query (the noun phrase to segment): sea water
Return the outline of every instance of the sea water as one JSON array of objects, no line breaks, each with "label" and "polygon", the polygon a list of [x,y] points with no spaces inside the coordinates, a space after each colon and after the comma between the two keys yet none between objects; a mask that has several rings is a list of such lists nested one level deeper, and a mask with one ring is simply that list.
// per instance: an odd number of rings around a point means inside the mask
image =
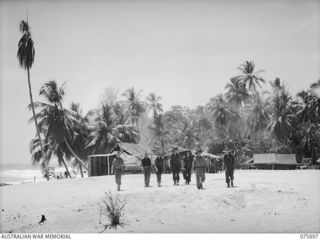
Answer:
[{"label": "sea water", "polygon": [[43,174],[42,174],[40,166],[34,166],[31,164],[0,164],[0,183],[3,184],[15,184],[25,182],[44,181]]}]

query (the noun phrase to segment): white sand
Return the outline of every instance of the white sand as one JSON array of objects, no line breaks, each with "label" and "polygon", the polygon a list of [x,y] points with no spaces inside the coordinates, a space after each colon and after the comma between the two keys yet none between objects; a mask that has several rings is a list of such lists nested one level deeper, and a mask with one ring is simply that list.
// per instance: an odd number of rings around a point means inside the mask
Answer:
[{"label": "white sand", "polygon": [[[156,177],[152,174],[150,188],[144,188],[143,175],[124,175],[120,196],[127,201],[126,214],[126,221],[130,224],[117,230],[106,230],[106,233],[111,232],[209,232],[217,233],[232,232],[262,233],[271,232],[320,232],[320,170],[264,171],[260,170],[244,171],[235,171],[235,188],[227,189],[224,180],[224,173],[206,175],[205,190],[197,190],[195,186],[195,178],[193,174],[191,184],[173,187],[171,175],[163,175],[163,187],[156,187]],[[106,190],[115,190],[114,176],[103,176],[90,178],[31,183],[0,187],[1,201],[1,232],[62,232],[79,233],[83,232],[98,233],[104,228],[99,222],[99,216],[98,203]],[[43,224],[38,224],[42,214],[46,215],[47,221]]]}]

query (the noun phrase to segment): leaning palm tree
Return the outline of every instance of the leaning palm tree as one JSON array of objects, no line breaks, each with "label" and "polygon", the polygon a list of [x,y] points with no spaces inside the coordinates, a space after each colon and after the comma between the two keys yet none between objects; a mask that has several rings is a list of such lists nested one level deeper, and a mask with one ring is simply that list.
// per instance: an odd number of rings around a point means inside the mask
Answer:
[{"label": "leaning palm tree", "polygon": [[73,129],[74,124],[76,124],[76,119],[72,112],[62,107],[62,103],[64,95],[64,91],[63,86],[59,87],[55,81],[49,81],[42,86],[40,90],[39,94],[45,98],[46,102],[36,102],[35,106],[40,108],[40,112],[35,116],[39,121],[38,127],[45,133],[45,139],[49,138],[53,140],[54,143],[60,145],[63,141],[66,146],[68,150],[83,167],[87,170],[86,166],[80,158],[74,151],[70,143],[74,135]]},{"label": "leaning palm tree", "polygon": [[140,95],[142,91],[141,89],[139,92],[137,92],[135,91],[134,87],[131,88],[125,91],[125,92],[123,95],[127,98],[126,102],[128,114],[131,121],[133,125],[135,125],[139,133],[139,128],[138,123],[139,119],[144,112],[145,114],[146,108],[145,103],[140,100]]},{"label": "leaning palm tree", "polygon": [[[40,130],[38,126],[34,105],[33,100],[31,84],[30,77],[30,70],[33,64],[35,56],[35,52],[33,38],[32,40],[30,28],[28,24],[28,22],[22,21],[20,23],[20,31],[22,34],[22,36],[19,41],[18,46],[18,50],[17,55],[19,62],[20,66],[24,69],[27,70],[27,75],[29,91],[30,101],[30,105],[32,110],[34,122],[36,127],[37,136],[39,140],[40,149],[42,153],[43,156],[45,156],[44,148],[40,134]],[[45,169],[46,165],[46,161],[43,161],[42,168]]]},{"label": "leaning palm tree", "polygon": [[160,114],[163,112],[163,107],[161,103],[160,104],[161,97],[156,95],[155,93],[150,93],[146,100],[147,100],[148,104],[148,111],[150,111],[150,109],[153,113],[153,117],[155,118]]},{"label": "leaning palm tree", "polygon": [[261,89],[261,83],[265,83],[265,81],[259,74],[265,71],[263,70],[261,70],[255,71],[255,63],[252,61],[245,61],[245,63],[241,64],[241,66],[237,68],[239,69],[241,73],[242,74],[236,77],[237,78],[246,85],[251,92],[254,93],[256,92],[256,85],[258,85]]},{"label": "leaning palm tree", "polygon": [[68,177],[72,178],[71,177],[71,175],[65,160],[70,160],[71,156],[71,155],[63,141],[59,144],[57,143],[47,135],[47,137],[45,140],[44,148],[46,159],[44,159],[41,150],[39,146],[39,140],[36,138],[31,140],[30,143],[30,148],[31,158],[33,165],[39,163],[43,164],[43,162],[47,162],[45,163],[48,164],[53,156],[56,156],[58,163],[59,166],[64,166],[66,170]]}]

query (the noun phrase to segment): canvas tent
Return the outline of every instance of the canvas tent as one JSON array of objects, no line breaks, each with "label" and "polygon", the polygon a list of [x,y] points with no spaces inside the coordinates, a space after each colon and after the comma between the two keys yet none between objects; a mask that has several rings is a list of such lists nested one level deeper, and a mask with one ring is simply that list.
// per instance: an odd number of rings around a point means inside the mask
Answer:
[{"label": "canvas tent", "polygon": [[295,154],[275,154],[271,153],[269,154],[254,154],[253,157],[253,163],[257,168],[264,169],[295,169],[297,165],[296,156]]},{"label": "canvas tent", "polygon": [[94,176],[110,175],[114,173],[112,173],[112,167],[113,161],[116,156],[116,151],[121,150],[121,157],[124,161],[126,167],[126,171],[132,172],[134,173],[141,170],[141,160],[146,152],[151,154],[151,151],[146,147],[138,144],[128,143],[118,143],[111,151],[111,153],[107,154],[101,154],[89,155],[88,158],[89,167],[88,174],[89,177]]}]

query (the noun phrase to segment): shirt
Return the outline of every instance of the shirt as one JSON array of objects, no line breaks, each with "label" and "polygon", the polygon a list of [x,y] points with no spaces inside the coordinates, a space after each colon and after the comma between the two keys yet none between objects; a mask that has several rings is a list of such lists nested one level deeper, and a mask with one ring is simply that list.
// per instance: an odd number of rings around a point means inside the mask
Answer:
[{"label": "shirt", "polygon": [[226,154],[224,157],[224,164],[226,169],[234,169],[234,156],[231,154]]},{"label": "shirt", "polygon": [[170,158],[170,165],[172,169],[179,169],[181,166],[180,158],[179,154],[172,154]]},{"label": "shirt", "polygon": [[114,160],[113,167],[115,169],[123,169],[124,167],[124,162],[122,158],[120,157],[118,158],[117,156]]},{"label": "shirt", "polygon": [[187,169],[191,169],[193,160],[195,158],[190,154],[189,153],[189,157],[185,156],[184,161],[184,167]]},{"label": "shirt", "polygon": [[205,159],[201,156],[195,156],[194,159],[194,168],[204,168],[206,166]]},{"label": "shirt", "polygon": [[143,158],[142,162],[142,166],[145,167],[151,166],[151,162],[150,158],[146,157],[148,158]]},{"label": "shirt", "polygon": [[155,161],[155,164],[157,168],[161,168],[162,170],[163,166],[164,160],[162,157],[157,157]]}]

